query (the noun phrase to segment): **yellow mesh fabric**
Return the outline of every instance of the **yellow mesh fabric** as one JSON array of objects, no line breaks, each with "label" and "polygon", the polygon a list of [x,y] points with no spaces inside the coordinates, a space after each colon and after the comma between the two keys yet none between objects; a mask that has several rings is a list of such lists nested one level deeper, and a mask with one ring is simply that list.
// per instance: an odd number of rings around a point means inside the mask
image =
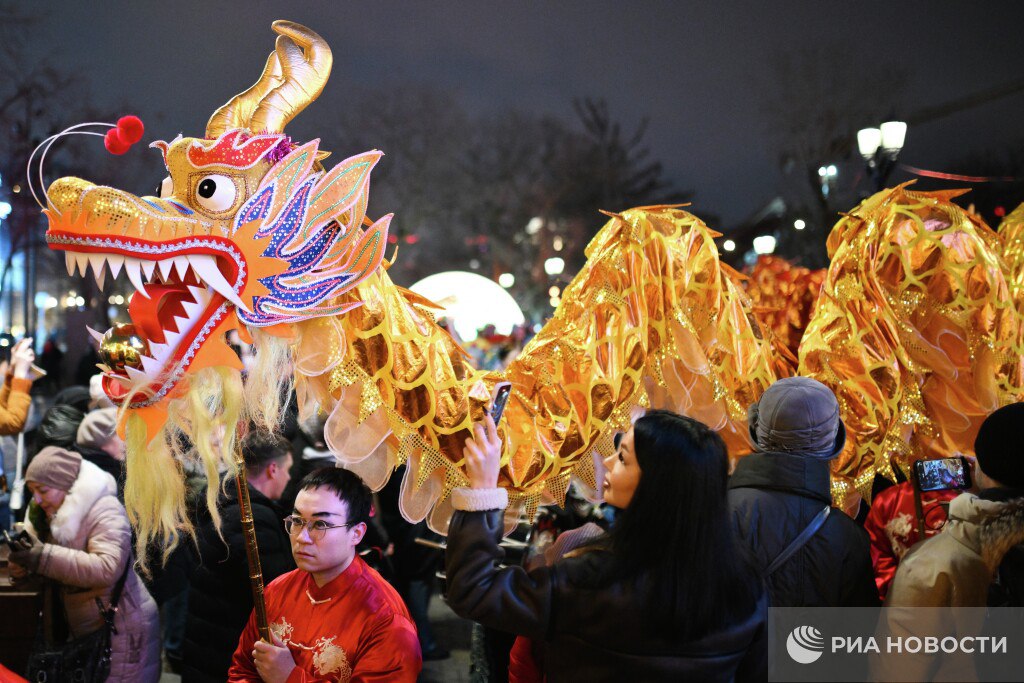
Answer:
[{"label": "yellow mesh fabric", "polygon": [[949,201],[958,192],[913,192],[904,185],[872,196],[838,222],[827,239],[831,263],[817,307],[799,347],[800,374],[820,380],[836,392],[848,434],[847,447],[833,465],[833,498],[842,507],[859,495],[868,498],[875,473],[891,474],[890,459],[905,468],[916,459],[949,457],[972,450],[976,432],[987,413],[1022,396],[1022,329],[1004,277],[999,237],[979,219]]},{"label": "yellow mesh fabric", "polygon": [[999,227],[998,233],[1002,243],[1002,251],[1004,259],[1007,282],[1018,312],[1024,316],[1024,204],[1022,204],[1004,218]]},{"label": "yellow mesh fabric", "polygon": [[[340,318],[343,330],[330,330],[316,321],[295,325],[299,392],[317,397],[336,414],[328,422],[329,444],[343,462],[381,486],[392,466],[409,463],[403,490],[403,511],[413,520],[429,516],[431,526],[444,532],[450,510],[445,504],[452,488],[465,484],[462,450],[473,420],[480,418],[494,382],[508,378],[515,387],[498,430],[505,446],[499,483],[509,490],[513,511],[531,514],[544,497],[562,502],[571,475],[596,489],[593,458],[611,454],[613,434],[628,428],[634,410],[650,406],[670,408],[704,421],[722,434],[734,455],[749,452],[745,409],[776,379],[772,348],[752,314],[737,275],[719,264],[713,233],[694,215],[669,207],[647,207],[612,216],[587,247],[588,263],[565,289],[557,312],[503,374],[474,371],[462,351],[436,323],[423,301],[392,283],[384,271],[377,272],[347,296],[363,304]],[[314,375],[301,372],[309,365],[302,351],[341,360],[329,372]]]},{"label": "yellow mesh fabric", "polygon": [[793,265],[784,259],[769,255],[761,255],[750,272],[747,284],[747,292],[753,303],[755,314],[763,326],[770,329],[792,357],[794,372],[800,342],[811,317],[825,277],[826,269],[814,270]]}]

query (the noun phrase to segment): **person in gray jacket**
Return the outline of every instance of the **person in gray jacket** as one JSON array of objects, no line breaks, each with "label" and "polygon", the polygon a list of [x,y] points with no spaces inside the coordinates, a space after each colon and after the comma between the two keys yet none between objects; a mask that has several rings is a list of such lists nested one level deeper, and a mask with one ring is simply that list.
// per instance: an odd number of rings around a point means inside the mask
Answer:
[{"label": "person in gray jacket", "polygon": [[[38,453],[27,468],[25,478],[33,497],[26,519],[26,530],[34,537],[31,546],[10,554],[11,577],[22,580],[32,573],[59,583],[60,596],[72,637],[79,638],[100,629],[103,624],[97,598],[106,606],[110,604],[112,591],[132,559],[130,526],[124,508],[117,498],[114,478],[76,453],[50,445]],[[133,568],[129,567],[114,621],[109,682],[156,683],[161,673],[159,618],[156,605]]]}]

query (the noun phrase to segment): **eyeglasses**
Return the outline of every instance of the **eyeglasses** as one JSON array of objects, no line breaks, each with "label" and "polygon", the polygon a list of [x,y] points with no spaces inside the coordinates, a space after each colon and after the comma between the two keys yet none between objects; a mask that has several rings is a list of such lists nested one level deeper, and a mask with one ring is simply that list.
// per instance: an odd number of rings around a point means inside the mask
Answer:
[{"label": "eyeglasses", "polygon": [[308,529],[309,536],[311,540],[316,541],[322,539],[327,530],[331,529],[349,527],[355,523],[349,522],[339,525],[334,525],[320,519],[314,520],[307,520],[299,516],[291,515],[284,518],[284,526],[286,531],[289,535],[296,536],[301,535],[303,528]]}]

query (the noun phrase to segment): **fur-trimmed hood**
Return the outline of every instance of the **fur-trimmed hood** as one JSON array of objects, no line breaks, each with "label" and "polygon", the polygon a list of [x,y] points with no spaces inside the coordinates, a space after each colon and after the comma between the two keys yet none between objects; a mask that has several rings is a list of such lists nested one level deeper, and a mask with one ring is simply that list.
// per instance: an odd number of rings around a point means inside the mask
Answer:
[{"label": "fur-trimmed hood", "polygon": [[999,566],[1007,552],[1013,547],[1024,542],[1024,497],[1000,501],[989,500],[970,494],[962,494],[950,502],[949,519],[945,531],[955,536],[959,541],[979,554],[987,566],[992,570]]},{"label": "fur-trimmed hood", "polygon": [[[116,498],[117,490],[115,479],[90,461],[82,460],[78,476],[68,492],[63,503],[49,523],[49,530],[55,542],[66,547],[71,545],[78,536],[83,521],[96,502],[106,496],[112,496]],[[26,517],[26,526],[38,536],[39,532],[32,524],[30,517]]]}]

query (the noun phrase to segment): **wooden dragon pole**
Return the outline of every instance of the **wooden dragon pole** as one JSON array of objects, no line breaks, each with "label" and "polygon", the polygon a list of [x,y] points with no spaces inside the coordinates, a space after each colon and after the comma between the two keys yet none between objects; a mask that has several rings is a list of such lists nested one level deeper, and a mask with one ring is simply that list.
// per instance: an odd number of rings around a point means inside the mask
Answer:
[{"label": "wooden dragon pole", "polygon": [[235,448],[235,461],[237,468],[236,483],[249,570],[249,577],[257,623],[257,628],[261,638],[268,643],[272,641],[270,635],[264,595],[264,585],[253,516],[247,482],[246,467],[240,446]]}]

